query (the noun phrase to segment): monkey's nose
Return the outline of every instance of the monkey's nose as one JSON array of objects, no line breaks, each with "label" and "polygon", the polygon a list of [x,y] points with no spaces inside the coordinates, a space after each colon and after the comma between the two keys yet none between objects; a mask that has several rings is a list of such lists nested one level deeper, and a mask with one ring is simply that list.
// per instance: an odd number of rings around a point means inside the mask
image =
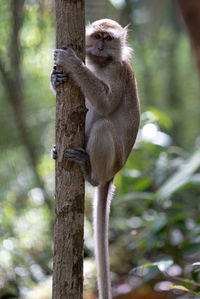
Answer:
[{"label": "monkey's nose", "polygon": [[101,51],[104,49],[104,41],[102,40],[98,42],[97,47],[98,50]]}]

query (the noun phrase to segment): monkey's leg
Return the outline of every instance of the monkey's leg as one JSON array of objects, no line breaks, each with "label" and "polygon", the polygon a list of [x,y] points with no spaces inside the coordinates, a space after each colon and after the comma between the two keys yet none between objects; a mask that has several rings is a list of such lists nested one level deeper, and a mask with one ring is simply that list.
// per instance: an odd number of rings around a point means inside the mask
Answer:
[{"label": "monkey's leg", "polygon": [[65,155],[68,160],[73,161],[79,164],[86,180],[92,184],[90,185],[97,186],[98,184],[98,182],[92,179],[91,174],[91,166],[89,156],[85,150],[81,148],[75,148],[73,149],[68,149],[65,151]]},{"label": "monkey's leg", "polygon": [[[66,150],[65,155],[67,159],[75,162],[79,164],[84,174],[86,180],[90,182],[93,186],[97,186],[99,184],[93,180],[92,181],[91,174],[91,167],[88,154],[87,154],[85,150],[80,148],[75,148],[77,149],[70,149]],[[51,151],[51,158],[55,160],[57,159],[57,154],[56,145],[54,145]]]},{"label": "monkey's leg", "polygon": [[112,179],[117,172],[121,169],[123,165],[122,150],[122,145],[121,140],[116,131],[113,125],[109,120],[105,119],[100,119],[93,125],[87,144],[86,150],[89,156],[91,165],[91,177],[100,184],[104,184]]}]

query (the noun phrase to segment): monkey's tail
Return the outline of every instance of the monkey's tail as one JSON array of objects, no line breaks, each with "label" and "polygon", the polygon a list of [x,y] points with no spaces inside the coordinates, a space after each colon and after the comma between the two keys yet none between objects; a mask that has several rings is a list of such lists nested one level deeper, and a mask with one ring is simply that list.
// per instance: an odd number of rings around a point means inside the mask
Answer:
[{"label": "monkey's tail", "polygon": [[94,213],[93,217],[94,233],[95,253],[97,269],[97,279],[98,283],[99,299],[112,299],[111,292],[110,272],[109,259],[109,245],[108,238],[109,220],[110,206],[114,191],[115,191],[115,187],[112,180],[103,185],[99,185],[96,189],[96,192],[94,200],[94,208],[93,213]]}]

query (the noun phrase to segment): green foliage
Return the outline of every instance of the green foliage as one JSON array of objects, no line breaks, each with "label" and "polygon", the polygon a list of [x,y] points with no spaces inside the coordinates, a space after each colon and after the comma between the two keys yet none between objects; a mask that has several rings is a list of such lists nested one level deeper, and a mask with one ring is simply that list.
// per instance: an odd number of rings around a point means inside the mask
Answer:
[{"label": "green foliage", "polygon": [[[170,144],[166,147],[155,144],[157,139],[155,138],[147,142],[142,138],[142,132],[146,124],[155,121],[150,112],[145,112],[145,120],[141,129],[141,133],[135,148],[132,153],[128,161],[125,169],[118,175],[116,179],[118,194],[117,198],[113,200],[112,207],[112,212],[111,225],[114,243],[112,249],[115,254],[115,247],[119,247],[123,239],[124,247],[120,250],[126,251],[119,266],[123,264],[123,268],[117,268],[116,271],[128,271],[131,262],[133,266],[138,265],[142,265],[137,269],[146,270],[138,276],[143,277],[143,281],[151,281],[160,275],[156,269],[150,267],[156,267],[160,270],[166,268],[165,265],[169,265],[169,269],[178,264],[180,268],[179,272],[182,274],[185,268],[190,266],[198,255],[200,246],[199,239],[199,204],[198,199],[199,187],[200,153],[198,148],[191,154],[187,153],[181,149]],[[199,277],[199,270],[196,275],[194,269],[187,274],[186,278],[182,277],[183,281],[191,281],[190,289],[191,293],[198,294],[198,289],[193,281],[199,281],[193,277]],[[174,281],[174,274],[166,279]],[[131,271],[129,275],[137,275],[136,271]],[[161,132],[157,124],[157,133]],[[145,257],[146,263],[143,263]],[[126,215],[125,219],[122,215]],[[149,120],[146,116],[149,115]]]},{"label": "green foliage", "polygon": [[[171,12],[168,4],[161,2],[165,9],[161,10],[163,20],[156,28],[145,1],[123,1],[119,11],[127,8],[125,23],[133,22],[133,36],[130,30],[130,41],[134,49],[133,65],[138,82],[142,111],[140,132],[135,146],[123,170],[116,175],[117,194],[112,203],[110,224],[111,262],[116,281],[126,272],[128,277],[136,276],[140,282],[149,282],[152,286],[164,279],[174,282],[176,275],[172,270],[177,268],[182,281],[175,281],[175,286],[185,291],[184,287],[195,294],[199,294],[199,247],[200,219],[199,212],[200,150],[198,145],[199,123],[198,82],[195,67],[191,57],[189,41],[183,31],[174,26],[169,17]],[[32,167],[27,158],[27,149],[21,141],[15,118],[8,100],[8,93],[0,76],[0,144],[1,148],[0,159],[0,297],[15,298],[39,298],[39,289],[44,287],[46,295],[52,273],[52,231],[53,213],[46,204],[44,190],[36,182]],[[52,65],[52,50],[55,44],[54,13],[51,1],[25,1],[23,25],[20,34],[21,53],[22,57],[21,64],[24,91],[23,108],[25,120],[34,151],[37,155],[37,173],[44,183],[45,190],[52,201],[54,196],[54,163],[48,155],[54,141],[55,99],[49,88],[49,76]],[[87,191],[85,215],[85,262],[86,283],[94,288],[95,269],[93,256],[91,187],[87,185]],[[3,0],[1,4],[0,21],[0,57],[4,62],[6,69],[9,69],[7,54],[11,37],[12,27],[11,1]]]}]

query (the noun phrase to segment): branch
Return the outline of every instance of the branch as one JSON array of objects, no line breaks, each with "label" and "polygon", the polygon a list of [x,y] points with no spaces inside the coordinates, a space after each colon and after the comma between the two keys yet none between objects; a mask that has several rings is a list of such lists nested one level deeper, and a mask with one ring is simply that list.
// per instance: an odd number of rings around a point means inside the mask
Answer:
[{"label": "branch", "polygon": [[8,90],[12,85],[12,83],[9,77],[9,75],[7,71],[6,70],[5,66],[3,62],[3,60],[0,55],[0,71],[2,79],[4,85],[4,87],[5,85]]},{"label": "branch", "polygon": [[199,32],[200,24],[200,2],[196,0],[178,0],[178,4],[185,23],[193,48],[195,55],[198,69],[200,75],[200,36]]}]

